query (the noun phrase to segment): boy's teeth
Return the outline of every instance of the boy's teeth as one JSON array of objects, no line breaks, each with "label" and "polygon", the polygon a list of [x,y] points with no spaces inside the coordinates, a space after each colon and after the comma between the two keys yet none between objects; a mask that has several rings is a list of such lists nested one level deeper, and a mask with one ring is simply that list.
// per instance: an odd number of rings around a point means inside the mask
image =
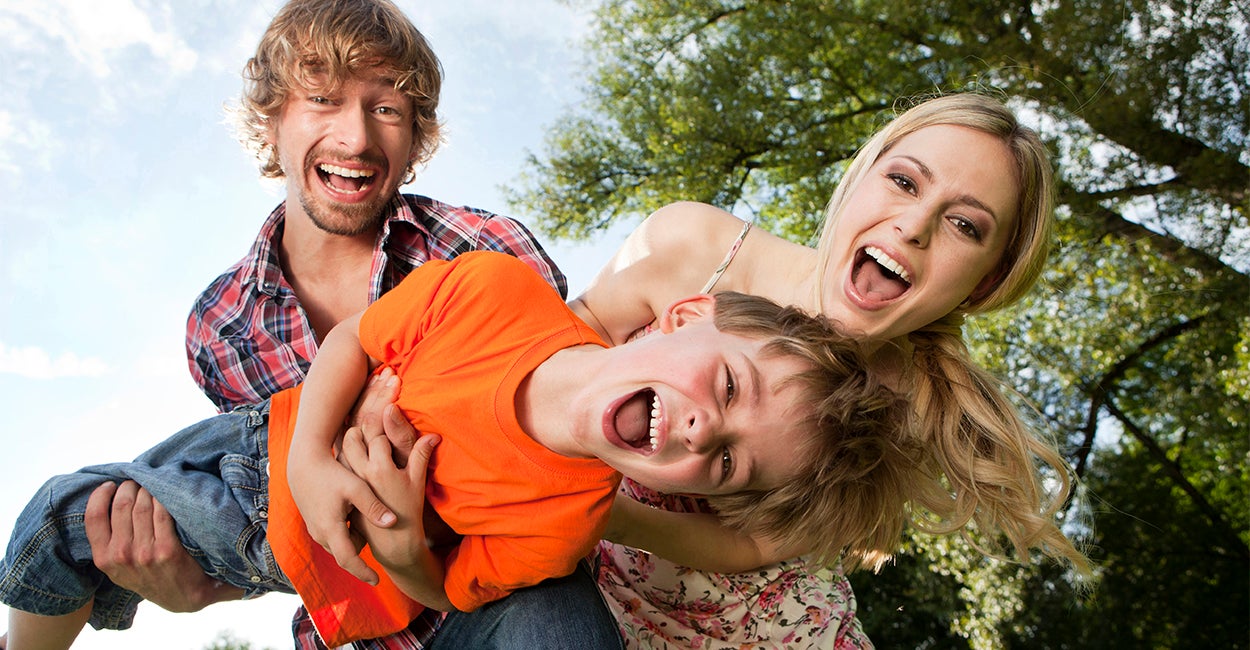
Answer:
[{"label": "boy's teeth", "polygon": [[657,429],[659,422],[660,413],[658,395],[653,395],[652,407],[651,409],[649,427],[649,451],[655,451],[657,446]]},{"label": "boy's teeth", "polygon": [[318,167],[324,172],[350,178],[370,177],[374,175],[374,171],[367,170],[350,169],[329,164],[322,164]]},{"label": "boy's teeth", "polygon": [[865,252],[879,264],[892,272],[905,282],[910,284],[911,280],[909,275],[902,265],[888,256],[885,252],[878,248],[871,246],[865,247]]}]

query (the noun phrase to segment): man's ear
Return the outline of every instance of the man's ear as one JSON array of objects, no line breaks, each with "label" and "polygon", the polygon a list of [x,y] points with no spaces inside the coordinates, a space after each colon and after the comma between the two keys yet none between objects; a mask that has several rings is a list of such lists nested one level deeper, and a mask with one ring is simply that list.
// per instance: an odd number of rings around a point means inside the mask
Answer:
[{"label": "man's ear", "polygon": [[670,305],[661,315],[659,319],[659,330],[664,333],[669,333],[685,325],[712,317],[715,309],[716,298],[709,294],[697,294],[679,300]]}]

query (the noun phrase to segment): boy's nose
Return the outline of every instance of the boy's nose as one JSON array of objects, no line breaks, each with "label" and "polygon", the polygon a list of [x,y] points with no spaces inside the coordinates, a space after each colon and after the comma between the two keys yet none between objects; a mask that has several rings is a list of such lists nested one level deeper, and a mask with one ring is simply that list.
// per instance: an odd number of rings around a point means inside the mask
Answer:
[{"label": "boy's nose", "polygon": [[684,423],[684,429],[681,433],[686,448],[693,453],[703,454],[714,445],[710,417],[705,413],[696,411],[687,415]]}]

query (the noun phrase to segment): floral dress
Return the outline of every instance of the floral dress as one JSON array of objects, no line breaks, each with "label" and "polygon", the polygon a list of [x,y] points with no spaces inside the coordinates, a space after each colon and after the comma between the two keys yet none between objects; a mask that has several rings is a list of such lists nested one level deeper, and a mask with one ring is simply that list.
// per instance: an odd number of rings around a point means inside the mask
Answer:
[{"label": "floral dress", "polygon": [[[599,586],[620,626],[627,648],[672,649],[774,648],[869,649],[873,647],[855,614],[856,603],[851,585],[839,569],[820,568],[797,558],[747,573],[733,575],[704,572],[676,565],[647,552],[603,541],[596,550]],[[625,478],[620,491],[642,503],[674,511],[711,512],[705,501],[691,498],[659,494]]]}]

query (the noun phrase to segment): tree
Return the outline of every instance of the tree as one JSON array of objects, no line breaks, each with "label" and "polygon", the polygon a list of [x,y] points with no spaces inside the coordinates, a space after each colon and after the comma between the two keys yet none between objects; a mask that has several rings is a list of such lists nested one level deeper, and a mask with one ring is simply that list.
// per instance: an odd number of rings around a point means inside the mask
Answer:
[{"label": "tree", "polygon": [[[899,607],[930,633],[927,645],[944,645],[952,635],[973,646],[1059,647],[1094,640],[1105,647],[1175,646],[1247,647],[1250,559],[1250,218],[1250,20],[1245,3],[1210,0],[1043,1],[613,0],[595,4],[587,102],[553,127],[544,153],[531,157],[510,198],[551,236],[582,238],[619,219],[636,219],[673,200],[703,200],[748,217],[798,242],[813,243],[825,204],[851,155],[905,98],[938,91],[974,89],[1001,94],[1047,140],[1059,168],[1061,205],[1058,249],[1041,287],[1014,311],[978,318],[965,328],[978,359],[1019,389],[1039,426],[1064,439],[1086,495],[1069,511],[1068,529],[1088,540],[1102,576],[1100,587],[1084,595],[1048,566],[1011,579],[1014,596],[993,588],[1013,567],[979,565],[972,556],[919,539],[911,555],[883,577],[853,576],[870,631],[885,643],[899,627]],[[932,585],[930,566],[964,587],[960,597],[931,606],[908,585]],[[991,633],[977,627],[992,598],[1017,600],[1001,610]]]}]

